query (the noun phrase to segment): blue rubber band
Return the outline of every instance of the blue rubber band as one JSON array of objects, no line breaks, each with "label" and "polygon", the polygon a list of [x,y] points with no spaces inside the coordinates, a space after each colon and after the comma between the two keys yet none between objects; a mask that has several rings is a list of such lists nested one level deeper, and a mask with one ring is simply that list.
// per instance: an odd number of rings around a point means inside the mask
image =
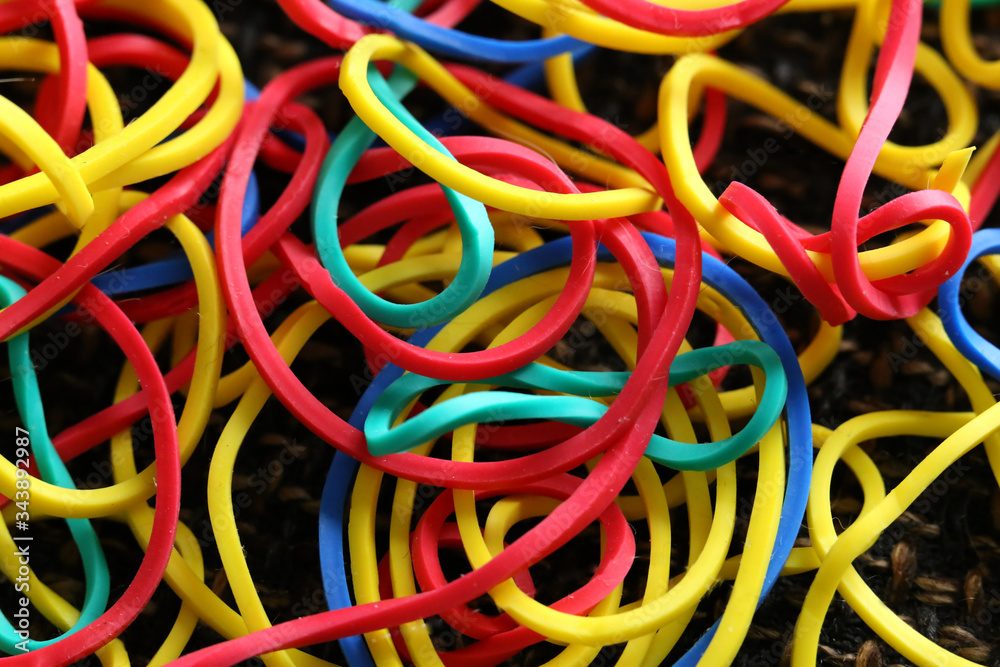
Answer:
[{"label": "blue rubber band", "polygon": [[52,212],[56,209],[50,205],[38,208],[29,210],[10,216],[0,224],[0,234],[8,236],[38,219]]},{"label": "blue rubber band", "polygon": [[341,15],[367,25],[390,31],[398,37],[415,43],[433,53],[453,58],[503,63],[518,63],[542,60],[578,49],[585,42],[563,35],[551,38],[514,42],[468,34],[457,30],[432,24],[407,12],[375,0],[327,0],[328,4]]},{"label": "blue rubber band", "polygon": [[984,282],[991,279],[991,275],[984,267],[981,275],[974,278],[980,284],[976,286],[970,281],[965,291],[961,290],[963,278],[973,261],[983,256],[1000,254],[1000,229],[983,229],[974,234],[969,253],[965,262],[959,271],[947,281],[940,286],[938,300],[941,320],[947,334],[955,346],[963,355],[996,380],[1000,380],[1000,350],[972,328],[962,312],[962,308],[982,287]]},{"label": "blue rubber band", "polygon": [[[193,278],[193,272],[187,257],[181,250],[166,257],[144,265],[101,273],[92,279],[91,283],[110,296],[160,288],[185,282]],[[248,183],[242,211],[241,235],[245,236],[258,221],[260,209],[260,200],[258,182],[255,172],[251,172]],[[213,230],[205,235],[213,250],[215,234]]]}]

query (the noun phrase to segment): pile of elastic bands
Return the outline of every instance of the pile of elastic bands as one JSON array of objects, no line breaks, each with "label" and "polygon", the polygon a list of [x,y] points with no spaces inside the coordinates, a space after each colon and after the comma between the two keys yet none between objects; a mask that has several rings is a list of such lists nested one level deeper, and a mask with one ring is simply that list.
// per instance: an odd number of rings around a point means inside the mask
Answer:
[{"label": "pile of elastic bands", "polygon": [[[329,55],[290,67],[258,91],[248,84],[207,0],[9,0],[0,5],[0,61],[8,71],[38,75],[31,113],[0,96],[0,149],[10,162],[0,170],[0,335],[6,343],[17,423],[2,438],[0,562],[10,593],[0,625],[1,664],[53,667],[95,656],[106,667],[130,664],[129,646],[120,639],[163,583],[182,601],[178,615],[159,619],[152,665],[218,667],[260,656],[268,667],[328,665],[303,649],[337,639],[348,665],[494,666],[546,641],[560,648],[550,665],[589,665],[613,644],[618,666],[727,665],[737,659],[755,611],[781,576],[816,571],[791,636],[790,665],[815,665],[825,616],[837,592],[884,642],[915,665],[974,665],[918,633],[882,601],[852,564],[954,461],[982,443],[1000,481],[1000,408],[985,376],[1000,380],[1000,351],[966,321],[962,307],[1000,273],[1000,230],[979,229],[1000,194],[1000,134],[973,150],[979,119],[973,88],[1000,89],[1000,62],[986,62],[973,45],[969,0],[948,0],[925,10],[919,0],[744,0],[726,5],[684,0],[492,0],[537,27],[538,39],[507,41],[457,31],[480,0],[278,0],[296,26],[327,44]],[[243,442],[269,399],[336,451],[322,494],[318,553],[328,610],[299,618],[269,618],[241,543],[234,505],[234,472]],[[834,361],[844,322],[857,317],[905,321],[966,392],[971,412],[871,412],[832,429],[817,425],[806,388]],[[825,234],[812,235],[747,186],[734,181],[718,199],[703,178],[724,140],[729,99],[744,101],[845,163]],[[832,121],[714,51],[773,13],[814,13],[833,9],[854,12]],[[39,391],[37,325],[56,321],[65,331],[100,330],[127,358],[106,408],[50,437],[44,407],[73,398]],[[656,125],[635,137],[586,111],[574,67],[597,47],[676,57],[660,84]],[[331,317],[363,347],[371,378],[347,422],[304,385],[289,366]],[[183,467],[198,447],[210,450],[206,508],[231,598],[207,582],[201,543],[180,519]],[[734,256],[782,277],[808,300],[820,321],[812,339],[793,347],[774,310],[728,263]],[[67,600],[31,567],[31,524],[64,525],[79,551],[84,579],[79,599]],[[574,575],[579,587],[548,605],[537,600],[532,570],[588,528],[599,532],[597,568]],[[906,146],[887,141],[916,74],[937,93],[948,125],[930,145]],[[891,491],[863,442],[907,434],[941,440]],[[576,370],[549,356],[574,326],[603,341],[625,371]],[[114,587],[96,519],[128,525],[142,563],[128,587]],[[154,104],[127,122],[107,69],[151,70],[164,78]],[[863,508],[850,526],[834,526],[831,485],[838,462],[846,463],[863,491]],[[111,479],[97,488],[76,488],[72,459],[110,440]],[[354,115],[341,127],[329,127],[299,98],[338,85]],[[121,264],[132,247],[164,226],[181,247],[175,254]],[[688,627],[704,598],[719,585],[731,590],[722,614],[705,634]],[[757,470],[746,536],[737,536],[738,461]],[[419,84],[453,108],[440,118],[414,118],[405,99]],[[901,186],[905,193],[861,215],[871,175]],[[351,204],[353,185],[388,180],[404,185],[369,206]],[[152,428],[156,464],[138,469],[132,428],[147,419]],[[694,347],[685,339],[697,311],[715,323],[714,345]],[[186,648],[199,622],[219,633],[218,643],[195,651]],[[924,19],[939,23],[942,53],[920,41]],[[264,211],[255,168],[280,189]],[[246,365],[222,374],[229,349],[249,355]],[[438,617],[458,641],[442,644],[430,620]],[[204,437],[213,413],[226,419],[220,437]],[[499,613],[470,604],[488,592]],[[41,631],[41,617],[62,634]]]}]

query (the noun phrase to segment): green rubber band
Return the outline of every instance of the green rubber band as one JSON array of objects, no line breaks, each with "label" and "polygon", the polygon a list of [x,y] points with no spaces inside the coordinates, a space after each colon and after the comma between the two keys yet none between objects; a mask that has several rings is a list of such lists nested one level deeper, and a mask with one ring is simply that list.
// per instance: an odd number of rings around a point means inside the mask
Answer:
[{"label": "green rubber band", "polygon": [[[536,363],[498,377],[486,379],[473,384],[562,392],[570,396],[540,396],[501,391],[464,394],[427,409],[397,426],[392,425],[410,402],[429,389],[453,383],[408,373],[395,380],[374,403],[364,426],[369,452],[378,456],[410,450],[464,425],[482,422],[503,422],[520,419],[548,419],[583,427],[591,425],[605,413],[607,407],[581,396],[602,397],[617,395],[629,377],[629,372],[601,373],[559,370]],[[703,471],[715,469],[738,458],[764,437],[780,417],[787,393],[787,381],[778,355],[767,345],[759,341],[746,340],[715,347],[697,349],[677,356],[670,369],[669,384],[675,386],[695,379],[722,367],[734,364],[748,364],[763,369],[766,379],[759,406],[745,427],[732,436],[713,443],[686,443],[654,435],[647,449],[648,458],[674,469]]]},{"label": "green rubber band", "polygon": [[[348,178],[356,163],[377,136],[356,115],[331,146],[320,173],[313,201],[312,226],[317,253],[336,284],[348,294],[372,320],[403,328],[421,328],[448,321],[466,309],[479,298],[489,278],[492,268],[494,233],[484,205],[444,186],[440,186],[454,213],[462,237],[462,252],[460,266],[454,279],[441,293],[426,301],[414,304],[396,304],[375,295],[364,286],[351,271],[341,248],[337,227],[337,213],[341,197]],[[415,87],[418,78],[401,66],[397,66],[387,83],[373,66],[369,70],[369,82],[374,92],[391,112],[422,139],[437,150],[450,157],[450,152],[408,112],[399,100]]]},{"label": "green rubber band", "polygon": [[[25,332],[9,340],[8,347],[16,404],[30,438],[30,446],[42,479],[52,484],[65,488],[75,488],[75,483],[51,442],[47,429],[44,411],[34,366],[31,360],[29,345],[29,334]],[[0,649],[9,654],[18,654],[40,648],[56,642],[95,621],[106,609],[109,597],[109,571],[99,539],[89,519],[65,519],[66,523],[81,554],[86,583],[86,591],[79,619],[69,630],[59,637],[42,641],[33,640],[21,635],[5,616],[0,616]],[[0,276],[0,299],[4,308],[25,295],[24,290],[11,280]]]}]

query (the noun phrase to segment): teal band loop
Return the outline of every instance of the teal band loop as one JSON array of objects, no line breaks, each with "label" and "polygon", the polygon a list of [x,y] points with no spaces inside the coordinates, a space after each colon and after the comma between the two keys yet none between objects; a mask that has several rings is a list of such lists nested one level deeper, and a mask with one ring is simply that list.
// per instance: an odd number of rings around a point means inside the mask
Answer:
[{"label": "teal band loop", "polygon": [[[474,383],[521,389],[557,391],[569,396],[539,396],[503,391],[480,392],[458,396],[431,407],[397,426],[392,425],[410,402],[429,389],[453,383],[408,373],[395,380],[374,403],[364,426],[369,451],[377,456],[407,451],[467,424],[483,422],[502,422],[520,419],[546,419],[586,427],[597,421],[606,411],[605,406],[581,396],[604,397],[617,395],[629,377],[629,372],[596,372],[565,371],[538,364],[532,364],[511,373]],[[734,364],[749,364],[764,370],[766,381],[757,410],[744,428],[734,435],[713,443],[684,443],[654,434],[647,450],[650,459],[674,469],[703,471],[718,468],[736,459],[760,441],[776,422],[783,410],[787,392],[787,381],[778,355],[765,342],[744,340],[715,347],[697,349],[677,356],[670,369],[669,384],[675,386],[695,379],[722,367]]]},{"label": "teal band loop", "polygon": [[[336,284],[347,293],[370,318],[381,323],[402,328],[422,328],[450,320],[474,303],[483,291],[491,273],[494,244],[494,233],[484,205],[444,186],[442,190],[454,213],[462,237],[462,256],[460,266],[454,279],[441,293],[426,301],[414,304],[396,304],[373,294],[354,275],[343,254],[337,230],[337,213],[341,197],[350,173],[362,155],[375,139],[375,135],[359,117],[354,117],[332,145],[323,165],[317,184],[312,212],[312,228],[318,256]],[[399,100],[415,87],[417,78],[399,65],[387,83],[375,69],[368,79],[374,91],[391,112],[424,141],[444,155],[451,156],[450,152],[408,112]]]}]

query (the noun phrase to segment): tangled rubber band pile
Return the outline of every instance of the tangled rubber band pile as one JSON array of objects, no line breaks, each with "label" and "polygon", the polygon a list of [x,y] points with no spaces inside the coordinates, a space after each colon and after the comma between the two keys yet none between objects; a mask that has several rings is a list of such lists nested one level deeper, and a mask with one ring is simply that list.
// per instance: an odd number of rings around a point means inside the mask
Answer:
[{"label": "tangled rubber band pile", "polygon": [[[546,665],[589,665],[614,644],[616,665],[729,665],[738,657],[756,610],[782,576],[816,571],[791,635],[790,664],[816,665],[824,619],[837,591],[883,641],[918,666],[976,664],[923,636],[874,592],[852,564],[955,461],[981,444],[1000,481],[1000,411],[989,378],[1000,381],[1000,350],[966,321],[962,308],[987,281],[1000,280],[1000,230],[980,229],[1000,194],[1000,133],[974,150],[979,121],[973,88],[1000,89],[1000,62],[986,62],[973,44],[969,0],[924,9],[919,0],[744,0],[724,6],[692,0],[493,0],[503,9],[537,25],[538,39],[510,41],[456,31],[479,0],[278,0],[295,25],[326,44],[329,55],[295,65],[256,91],[203,0],[9,0],[0,6],[0,65],[40,77],[29,111],[0,96],[0,148],[10,163],[0,170],[0,335],[6,342],[17,427],[2,435],[0,565],[13,591],[0,622],[1,664],[66,665],[95,655],[102,665],[129,665],[129,646],[120,639],[164,583],[181,601],[178,614],[158,620],[152,664],[228,666],[260,655],[268,667],[329,664],[302,649],[337,639],[348,665],[498,665],[545,641],[562,647]],[[269,399],[336,452],[323,489],[317,529],[326,610],[292,619],[269,617],[241,539],[233,477],[242,446]],[[842,324],[857,317],[905,322],[963,388],[971,409],[959,412],[875,411],[835,426],[815,411],[806,388],[836,361]],[[742,100],[844,163],[826,232],[813,235],[739,180],[717,194],[703,179],[724,141],[728,100]],[[815,13],[836,9],[854,12],[832,121],[755,74],[714,54],[744,29],[777,13]],[[37,378],[50,356],[31,331],[56,317],[73,333],[100,329],[126,356],[107,406],[50,438],[45,406],[73,400],[68,392],[42,396]],[[656,126],[636,136],[586,111],[574,68],[596,48],[676,57],[660,84]],[[363,348],[370,375],[348,421],[332,409],[290,368],[302,349],[331,318]],[[806,299],[817,315],[812,340],[793,346],[776,311],[729,263],[734,257],[781,277]],[[180,518],[183,466],[197,451],[208,450],[207,513],[225,578],[207,584],[202,542]],[[932,144],[911,147],[888,141],[916,75],[938,94],[949,124]],[[537,598],[533,565],[558,566],[561,546],[599,526],[597,567],[575,575],[579,587],[548,604]],[[31,530],[61,521],[77,546],[83,579],[78,596],[48,586]],[[941,441],[890,490],[864,442],[907,434]],[[115,68],[146,70],[170,80],[149,108],[129,121],[106,73]],[[557,362],[551,352],[575,327],[585,327],[626,370],[578,370]],[[99,522],[126,524],[142,562],[127,588],[115,587]],[[863,504],[850,526],[835,526],[831,499],[836,463],[845,462],[863,491]],[[78,489],[71,460],[110,440],[110,481]],[[338,85],[353,116],[331,128],[301,98]],[[703,600],[719,585],[730,590],[720,616],[704,635],[690,626]],[[420,84],[451,107],[441,118],[416,118],[404,102]],[[746,535],[736,535],[740,461],[756,471]],[[129,251],[165,226],[180,251],[140,262]],[[905,191],[862,216],[863,198],[873,174]],[[132,433],[143,423],[152,428],[155,462],[141,469]],[[362,206],[354,184],[393,183],[392,193]],[[711,345],[688,339],[698,311],[715,325]],[[218,632],[219,642],[196,651],[187,645],[200,622]],[[443,648],[426,620],[437,617],[462,641]],[[928,16],[939,25],[943,54],[920,40]],[[223,372],[228,350],[246,354],[247,362]],[[52,40],[23,36],[47,24]],[[497,613],[472,604],[488,592]],[[274,191],[263,197],[255,169]]]}]

